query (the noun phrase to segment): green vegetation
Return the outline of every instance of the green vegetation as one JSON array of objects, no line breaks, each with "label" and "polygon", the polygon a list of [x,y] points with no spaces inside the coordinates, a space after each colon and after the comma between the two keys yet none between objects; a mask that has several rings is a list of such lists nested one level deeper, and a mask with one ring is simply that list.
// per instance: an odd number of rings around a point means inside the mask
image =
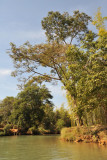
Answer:
[{"label": "green vegetation", "polygon": [[[18,129],[18,134],[41,134],[60,133],[61,128],[65,126],[70,126],[70,115],[69,115],[67,110],[65,110],[62,106],[60,110],[54,111],[53,109],[53,105],[51,101],[50,101],[52,98],[52,96],[48,90],[45,86],[46,85],[41,85],[39,86],[35,83],[30,84],[30,82],[25,85],[23,90],[18,94],[16,98],[10,97],[6,97],[0,104],[0,122],[1,128],[0,135],[12,135],[15,133],[10,129]],[[63,125],[61,124],[60,126],[59,121],[59,120],[63,121]],[[66,122],[65,120],[66,118]]]},{"label": "green vegetation", "polygon": [[[11,51],[10,56],[14,61],[15,66],[16,70],[13,72],[13,76],[17,76],[24,73],[28,73],[30,78],[32,82],[37,81],[41,83],[44,81],[49,82],[57,80],[61,81],[64,87],[67,92],[71,104],[70,107],[72,111],[73,115],[74,124],[79,125],[90,125],[90,115],[93,119],[92,120],[94,124],[100,123],[105,124],[107,123],[106,90],[107,86],[106,79],[107,71],[106,66],[107,36],[107,32],[104,25],[104,21],[106,20],[106,17],[102,17],[99,9],[94,21],[89,16],[84,13],[80,13],[79,11],[75,11],[73,16],[71,16],[67,13],[61,14],[58,12],[49,12],[47,17],[42,20],[42,26],[46,33],[48,43],[44,44],[35,45],[33,46],[28,42],[18,48],[17,48],[15,44],[11,43]],[[94,33],[93,31],[89,30],[88,26],[92,21],[99,33]],[[44,68],[44,73],[39,72],[39,66]],[[47,67],[50,69],[50,73],[46,71]]]},{"label": "green vegetation", "polygon": [[[85,135],[90,133],[93,130],[86,128],[77,128],[80,126],[88,126],[100,124],[103,125],[107,125],[107,101],[106,97],[107,89],[107,44],[107,32],[105,24],[105,20],[107,20],[107,17],[102,17],[100,10],[99,8],[94,20],[86,14],[75,10],[73,16],[69,15],[67,12],[63,14],[54,11],[49,12],[47,17],[43,18],[42,22],[42,26],[45,31],[47,39],[47,43],[43,44],[36,44],[33,46],[28,42],[18,47],[15,44],[11,43],[11,50],[9,54],[12,59],[14,63],[15,70],[12,74],[14,77],[19,76],[20,80],[25,83],[24,88],[18,95],[16,98],[8,97],[1,102],[0,107],[0,114],[1,124],[10,124],[15,125],[20,128],[23,133],[35,134],[40,133],[59,133],[63,127],[69,127],[71,122],[71,126],[78,126],[75,130],[75,128],[69,132],[70,128],[67,131],[69,135],[71,140],[76,140],[74,135],[79,136],[85,132]],[[43,85],[40,85],[44,82],[53,82],[60,81],[65,89],[69,105],[70,110],[69,114],[63,107],[58,110],[53,111],[53,105],[50,100],[52,97],[47,88]],[[96,29],[96,33],[89,29],[90,22]],[[93,135],[93,140],[96,141],[96,135]],[[62,134],[66,131],[62,130]],[[43,68],[41,73],[41,67]],[[23,82],[21,85],[23,86]]]},{"label": "green vegetation", "polygon": [[66,141],[70,141],[71,143],[71,141],[80,142],[84,141],[84,142],[88,143],[92,142],[101,144],[105,145],[103,144],[107,144],[107,126],[103,126],[97,125],[98,126],[93,126],[83,127],[85,126],[79,127],[63,128],[61,131],[61,139]]}]

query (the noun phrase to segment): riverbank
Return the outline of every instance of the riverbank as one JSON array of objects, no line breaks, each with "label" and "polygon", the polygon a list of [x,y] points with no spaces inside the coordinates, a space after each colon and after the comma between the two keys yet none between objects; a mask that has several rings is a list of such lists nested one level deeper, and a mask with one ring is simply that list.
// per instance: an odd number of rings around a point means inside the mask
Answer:
[{"label": "riverbank", "polygon": [[93,143],[91,142],[96,143],[97,143],[101,145],[107,145],[107,126],[104,126],[98,125],[96,126],[91,126],[85,127],[83,126],[79,127],[63,128],[61,131],[61,139],[65,141],[69,141],[72,142],[70,141],[78,142]]},{"label": "riverbank", "polygon": [[47,130],[42,127],[37,127],[39,128],[34,127],[28,128],[30,129],[19,128],[15,128],[10,124],[5,125],[4,127],[0,128],[0,136],[6,136],[21,135],[46,135],[55,134],[59,134],[59,132],[55,130],[51,130],[47,129]]}]

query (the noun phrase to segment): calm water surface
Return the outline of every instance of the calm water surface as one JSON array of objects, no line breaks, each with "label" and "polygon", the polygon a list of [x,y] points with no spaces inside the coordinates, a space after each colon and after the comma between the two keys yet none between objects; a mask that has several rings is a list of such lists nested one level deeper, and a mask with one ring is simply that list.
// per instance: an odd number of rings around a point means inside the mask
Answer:
[{"label": "calm water surface", "polygon": [[103,146],[99,146],[96,144],[74,143],[64,142],[59,140],[59,136],[14,136],[10,137],[0,137],[0,160],[107,160],[107,147]]}]

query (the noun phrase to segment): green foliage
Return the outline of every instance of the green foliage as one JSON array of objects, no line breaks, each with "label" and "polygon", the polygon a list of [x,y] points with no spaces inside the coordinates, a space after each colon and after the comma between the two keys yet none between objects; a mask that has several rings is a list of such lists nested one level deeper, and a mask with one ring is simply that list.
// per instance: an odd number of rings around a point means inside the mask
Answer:
[{"label": "green foliage", "polygon": [[1,100],[0,107],[0,114],[2,125],[4,125],[8,123],[9,123],[9,118],[13,109],[15,98],[13,97],[6,97],[5,100],[4,98],[2,102]]},{"label": "green foliage", "polygon": [[7,135],[11,135],[11,133],[10,129],[12,129],[12,125],[10,124],[6,124],[4,128],[4,134]]},{"label": "green foliage", "polygon": [[56,132],[59,133],[60,133],[61,129],[64,127],[70,127],[71,126],[71,122],[70,115],[68,111],[69,110],[67,110],[62,106],[61,105],[60,109],[55,111],[56,125]]},{"label": "green foliage", "polygon": [[41,135],[46,134],[50,133],[50,130],[46,130],[43,126],[44,125],[40,125],[38,128],[39,134],[43,134]]},{"label": "green foliage", "polygon": [[61,139],[63,139],[69,141],[75,141],[76,139],[76,135],[72,132],[71,128],[63,128],[61,131]]},{"label": "green foliage", "polygon": [[106,21],[107,17],[102,17],[101,12],[101,8],[98,8],[97,12],[94,18],[93,24],[97,26],[96,27],[97,29],[104,28],[105,28],[104,21],[105,19]]},{"label": "green foliage", "polygon": [[[50,93],[46,87],[44,86],[46,85],[37,85],[37,83],[29,81],[24,87],[24,89],[18,94],[16,98],[13,98],[9,97],[4,99],[1,103],[1,111],[9,111],[5,113],[7,114],[2,115],[1,124],[3,123],[3,126],[1,125],[1,135],[11,135],[13,134],[10,129],[14,128],[18,128],[18,133],[21,134],[44,134],[55,133],[59,133],[62,127],[65,126],[70,126],[70,116],[67,110],[66,110],[62,107],[58,110],[57,111],[53,111],[53,105],[51,101],[50,101],[52,97]],[[4,124],[4,119],[8,119],[8,121],[12,124],[7,123],[7,121],[6,120]],[[4,133],[2,130],[4,125]],[[8,108],[10,110],[5,110]],[[7,103],[7,102],[11,102],[12,103]],[[12,107],[12,108],[10,107],[11,105]]]},{"label": "green foliage", "polygon": [[15,102],[13,111],[10,118],[11,118],[11,122],[17,125],[19,126],[17,127],[25,128],[27,129],[33,126],[34,126],[38,127],[40,123],[41,123],[45,113],[44,112],[45,107],[48,103],[49,104],[51,108],[52,104],[50,100],[48,100],[52,98],[52,97],[47,88],[44,86],[39,87],[36,83],[31,84],[33,85],[26,85],[23,91],[22,91],[18,94],[17,99]]},{"label": "green foliage", "polygon": [[98,134],[99,138],[102,139],[107,139],[107,130],[103,131],[100,131]]},{"label": "green foliage", "polygon": [[[44,112],[44,116],[41,123],[42,128],[44,128],[46,130],[51,130],[49,131],[53,133],[54,131],[55,133],[55,113],[53,111],[53,107],[49,107],[51,106],[47,104],[45,107]],[[40,127],[40,126],[39,125],[39,127]]]},{"label": "green foliage", "polygon": [[100,142],[100,140],[107,139],[107,127],[101,126],[97,126],[85,127],[81,126],[83,127],[79,127],[63,128],[61,131],[61,138],[67,141],[71,141],[82,142],[80,141],[89,142],[93,142],[97,143],[95,142]]},{"label": "green foliage", "polygon": [[60,130],[64,127],[65,123],[64,120],[60,119],[58,119],[58,121],[56,123],[56,127],[58,132],[60,132]]},{"label": "green foliage", "polygon": [[[15,44],[11,43],[11,50],[10,57],[14,60],[14,64],[16,69],[13,75],[16,76],[24,74],[26,72],[31,79],[30,84],[38,81],[41,85],[42,81],[50,82],[53,80],[57,80],[61,81],[64,87],[67,91],[70,106],[71,106],[72,119],[74,118],[73,124],[80,125],[87,125],[94,124],[98,123],[100,118],[100,123],[107,124],[107,103],[106,99],[107,85],[107,65],[106,61],[107,57],[107,31],[104,22],[106,18],[101,16],[100,10],[98,10],[93,23],[98,30],[97,34],[90,30],[88,30],[88,25],[91,20],[89,16],[84,13],[80,13],[79,11],[75,11],[73,16],[71,16],[67,13],[62,14],[58,12],[49,12],[47,17],[42,20],[42,26],[46,33],[47,39],[50,43],[31,46],[28,42],[21,46],[17,48]],[[32,103],[30,98],[36,96],[29,96],[29,92],[34,89],[26,87],[25,92],[20,93],[19,98],[17,104],[17,108],[23,108],[23,113],[17,109],[15,120],[18,116],[18,121],[21,126],[25,126],[27,124],[26,128],[30,125],[28,119],[30,119],[29,114],[30,109],[28,106],[30,100],[31,104],[32,107],[34,102],[36,106],[38,101],[39,106],[43,106],[38,96],[36,102],[32,101]],[[48,128],[48,124],[54,124],[54,121],[50,117],[46,115],[46,111],[41,114],[41,111],[37,110],[38,114],[33,114],[33,118],[31,122],[38,127],[40,121],[42,123],[42,115],[45,114],[46,116],[44,119],[44,128]],[[46,73],[39,72],[39,67],[46,69]],[[66,118],[57,114],[60,117],[56,119],[62,119],[66,124]],[[92,115],[92,123],[89,118]],[[24,110],[27,112],[23,114]],[[99,116],[96,115],[96,111],[97,112]],[[47,73],[47,67],[49,69]],[[39,119],[38,115],[41,115]],[[76,44],[73,43],[75,40]],[[67,40],[70,39],[70,42]],[[51,123],[48,121],[51,120]],[[42,108],[38,108],[41,110]]]},{"label": "green foliage", "polygon": [[32,135],[39,134],[39,133],[38,129],[34,126],[34,127],[29,128],[27,132],[27,133]]},{"label": "green foliage", "polygon": [[5,136],[5,134],[2,130],[2,133],[0,130],[0,136]]},{"label": "green foliage", "polygon": [[46,34],[48,41],[56,41],[60,43],[61,41],[65,43],[67,43],[66,41],[69,37],[70,41],[70,45],[71,43],[73,39],[73,38],[77,38],[78,36],[80,39],[82,35],[83,37],[84,32],[86,32],[88,30],[87,27],[88,22],[91,20],[91,17],[90,17],[84,13],[80,13],[79,11],[74,11],[74,12],[73,16],[70,16],[68,12],[66,12],[62,14],[58,12],[56,12],[50,11],[52,12],[48,12],[48,16],[43,19],[42,22],[42,26],[43,28],[46,32]]},{"label": "green foliage", "polygon": [[[103,26],[99,24],[99,28],[97,27],[99,29],[96,41],[96,35],[91,31],[88,32],[85,37],[81,42],[80,45],[82,45],[78,48],[77,46],[72,46],[70,47],[72,48],[67,51],[67,55],[69,64],[68,75],[72,76],[71,83],[68,84],[67,88],[72,90],[68,90],[68,99],[70,103],[72,106],[72,112],[78,113],[77,114],[77,120],[78,118],[80,124],[82,123],[83,125],[85,118],[86,117],[87,117],[86,121],[90,120],[88,116],[88,114],[92,115],[94,118],[93,117],[93,122],[91,122],[91,126],[93,123],[101,123],[106,124],[107,122],[107,105],[106,96],[107,88],[106,83],[107,85],[106,78],[107,80],[106,56],[107,46],[106,48],[107,40],[107,32],[105,29],[104,24],[103,22]],[[102,23],[99,19],[97,19],[97,22]],[[96,114],[96,110],[98,115],[96,118],[95,112]],[[88,126],[88,124],[90,123],[86,122]],[[97,14],[96,18],[98,18]],[[99,122],[97,121],[99,118]],[[103,119],[102,117],[103,114]]]}]

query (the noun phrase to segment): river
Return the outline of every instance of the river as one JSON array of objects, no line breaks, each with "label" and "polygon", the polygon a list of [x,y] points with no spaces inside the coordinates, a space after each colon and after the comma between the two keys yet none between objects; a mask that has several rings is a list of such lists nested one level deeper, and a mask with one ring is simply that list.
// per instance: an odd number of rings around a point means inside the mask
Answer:
[{"label": "river", "polygon": [[107,147],[105,146],[100,146],[96,144],[76,143],[62,142],[64,141],[59,140],[59,136],[15,136],[7,137],[9,136],[5,137],[0,137],[0,160],[107,160]]}]

